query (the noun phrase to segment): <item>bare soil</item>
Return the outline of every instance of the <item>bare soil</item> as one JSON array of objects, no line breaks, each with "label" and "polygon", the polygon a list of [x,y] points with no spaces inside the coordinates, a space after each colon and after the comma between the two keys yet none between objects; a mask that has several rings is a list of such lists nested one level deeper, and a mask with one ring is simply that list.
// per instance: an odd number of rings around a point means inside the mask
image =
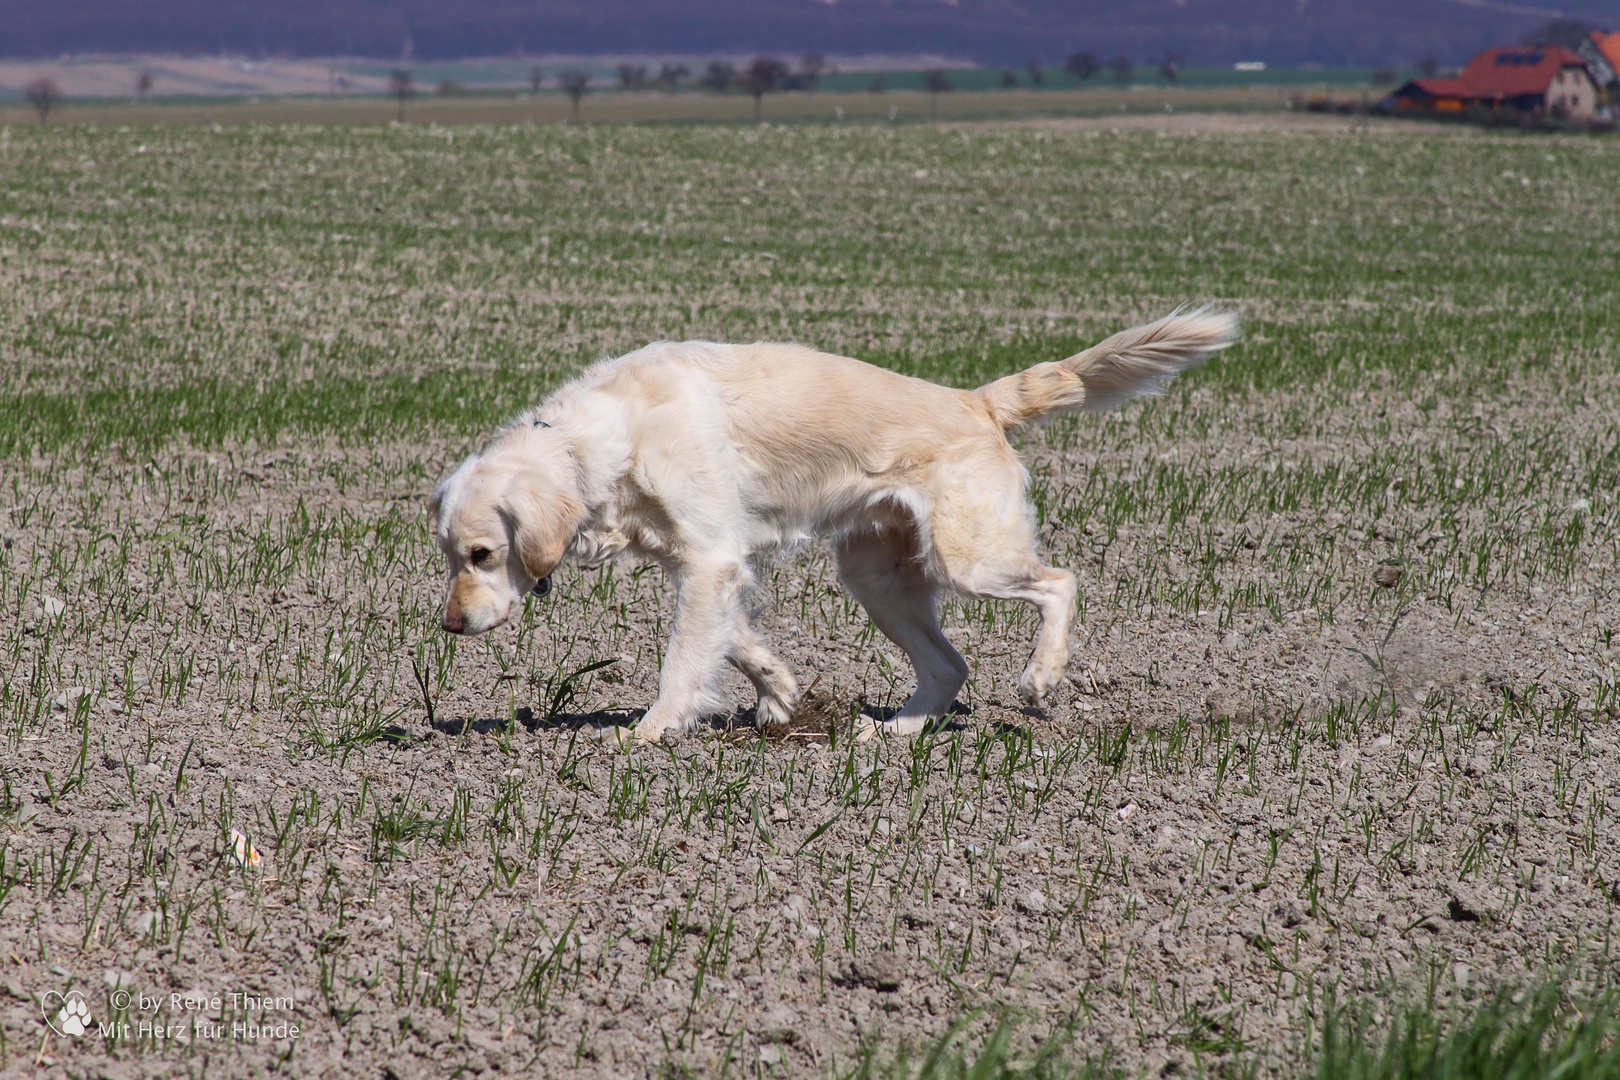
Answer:
[{"label": "bare soil", "polygon": [[[1055,531],[1089,598],[1068,686],[1046,712],[1019,708],[1014,689],[1031,628],[1017,608],[952,605],[949,632],[975,668],[961,711],[930,738],[857,748],[839,737],[856,709],[889,707],[907,693],[905,662],[837,593],[822,551],[787,556],[758,595],[758,623],[813,691],[795,729],[756,737],[740,678],[726,685],[737,711],[662,749],[615,750],[594,734],[649,703],[670,605],[655,570],[573,574],[516,630],[458,652],[427,713],[398,619],[432,619],[440,582],[425,534],[404,542],[391,572],[367,562],[379,543],[341,522],[417,521],[421,496],[458,448],[291,446],[76,467],[43,458],[4,465],[11,574],[26,574],[93,535],[137,549],[122,580],[63,599],[30,593],[14,614],[16,634],[48,677],[14,667],[9,694],[40,694],[38,723],[12,738],[5,767],[8,886],[0,970],[10,1067],[47,1075],[245,1074],[440,1076],[452,1072],[641,1077],[661,1070],[811,1075],[848,1067],[861,1047],[929,1037],[973,1009],[1013,1010],[1033,1037],[1072,1024],[1082,1051],[1166,1074],[1253,1052],[1282,1072],[1329,984],[1343,994],[1464,996],[1568,962],[1584,972],[1607,963],[1616,902],[1620,743],[1613,696],[1616,616],[1611,494],[1537,490],[1590,529],[1567,575],[1449,592],[1423,566],[1444,539],[1393,483],[1378,512],[1344,515],[1327,504],[1209,525],[1228,555],[1219,575],[1282,586],[1292,560],[1347,584],[1332,604],[1189,614],[1117,603],[1121,580],[1165,557],[1162,528]],[[1025,442],[1038,493],[1061,492],[1095,469],[1117,484],[1145,483],[1164,454],[1192,460],[1211,479],[1233,464],[1355,467],[1383,438],[1274,439],[1279,398],[1233,404],[1200,392],[1179,405],[1225,429],[1162,444],[1128,421],[1039,431]],[[1318,432],[1379,429],[1414,442],[1520,436],[1556,418],[1571,446],[1610,437],[1617,419],[1612,378],[1572,402],[1545,385],[1515,406],[1418,408],[1372,395],[1338,403]],[[298,1038],[40,1038],[40,994],[81,989],[97,1020],[241,1022],[233,992],[289,998]],[[214,589],[207,580],[274,531],[299,563],[276,585]],[[347,656],[365,656],[371,711],[335,706]],[[100,606],[150,608],[124,642],[102,637]],[[264,861],[248,867],[232,854],[230,827],[246,833]],[[213,632],[169,634],[200,603]],[[1463,511],[1458,528],[1480,536],[1503,526]],[[115,1010],[121,987],[164,1004]],[[559,693],[558,675],[612,659]],[[192,684],[172,689],[183,658]]]}]

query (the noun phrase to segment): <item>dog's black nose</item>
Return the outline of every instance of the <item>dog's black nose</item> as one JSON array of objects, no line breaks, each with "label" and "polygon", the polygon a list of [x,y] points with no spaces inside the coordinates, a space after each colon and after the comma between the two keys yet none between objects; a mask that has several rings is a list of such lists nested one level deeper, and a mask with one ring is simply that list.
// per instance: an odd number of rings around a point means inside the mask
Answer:
[{"label": "dog's black nose", "polygon": [[551,590],[551,577],[549,575],[537,582],[532,591],[532,595],[538,598],[543,598],[548,595]]}]

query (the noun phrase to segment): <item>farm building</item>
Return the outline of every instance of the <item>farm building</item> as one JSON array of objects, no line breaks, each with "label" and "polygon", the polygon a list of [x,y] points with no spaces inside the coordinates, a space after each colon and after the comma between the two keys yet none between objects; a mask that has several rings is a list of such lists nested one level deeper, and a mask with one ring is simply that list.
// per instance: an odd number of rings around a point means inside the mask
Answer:
[{"label": "farm building", "polygon": [[1608,33],[1593,31],[1578,52],[1585,61],[1596,82],[1605,87],[1620,82],[1620,32]]},{"label": "farm building", "polygon": [[1508,109],[1574,119],[1592,119],[1599,103],[1599,90],[1580,57],[1558,46],[1509,46],[1490,49],[1473,58],[1457,78],[1415,79],[1396,90],[1389,102],[1395,111],[1458,112],[1471,108]]}]

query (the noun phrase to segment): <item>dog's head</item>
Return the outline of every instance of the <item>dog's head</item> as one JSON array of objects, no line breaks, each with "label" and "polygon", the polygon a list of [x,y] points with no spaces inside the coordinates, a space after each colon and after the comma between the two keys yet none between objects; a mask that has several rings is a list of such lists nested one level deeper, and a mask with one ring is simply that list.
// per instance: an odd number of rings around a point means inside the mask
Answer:
[{"label": "dog's head", "polygon": [[442,626],[447,632],[473,636],[502,625],[518,611],[525,595],[533,591],[542,593],[585,516],[573,463],[563,442],[547,430],[509,433],[480,454],[472,456],[436,489],[428,505],[435,542],[447,558],[449,578]]}]

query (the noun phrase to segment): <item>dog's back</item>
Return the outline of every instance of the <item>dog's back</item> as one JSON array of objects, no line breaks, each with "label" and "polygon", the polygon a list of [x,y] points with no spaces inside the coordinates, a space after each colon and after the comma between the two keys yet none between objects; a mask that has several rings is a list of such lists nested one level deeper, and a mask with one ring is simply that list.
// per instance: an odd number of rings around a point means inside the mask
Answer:
[{"label": "dog's back", "polygon": [[602,391],[635,401],[638,412],[665,410],[693,428],[717,424],[762,477],[801,483],[818,476],[852,470],[870,477],[896,476],[926,464],[965,441],[1005,441],[986,399],[974,392],[949,388],[852,359],[790,344],[762,343],[732,345],[695,341],[657,343],[600,366],[586,378]]}]

